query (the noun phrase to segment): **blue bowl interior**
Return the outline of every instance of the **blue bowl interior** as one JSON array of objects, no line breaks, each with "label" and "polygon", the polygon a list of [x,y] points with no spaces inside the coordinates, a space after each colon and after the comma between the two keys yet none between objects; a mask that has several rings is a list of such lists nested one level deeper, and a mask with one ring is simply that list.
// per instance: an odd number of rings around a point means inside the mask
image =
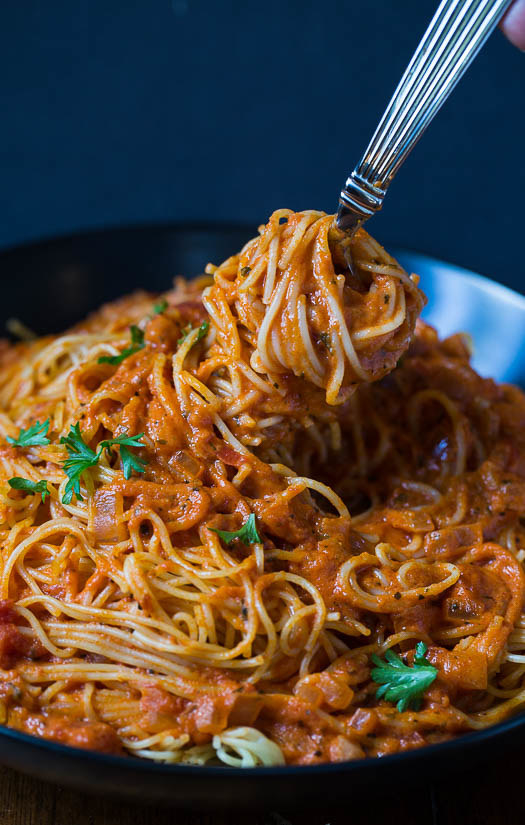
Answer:
[{"label": "blue bowl interior", "polygon": [[489,279],[465,269],[416,253],[401,251],[397,253],[398,261],[409,271],[420,275],[422,288],[429,300],[423,314],[424,319],[437,328],[442,337],[461,331],[468,333],[472,338],[474,349],[472,362],[475,369],[484,376],[505,382],[525,385],[525,297]]}]

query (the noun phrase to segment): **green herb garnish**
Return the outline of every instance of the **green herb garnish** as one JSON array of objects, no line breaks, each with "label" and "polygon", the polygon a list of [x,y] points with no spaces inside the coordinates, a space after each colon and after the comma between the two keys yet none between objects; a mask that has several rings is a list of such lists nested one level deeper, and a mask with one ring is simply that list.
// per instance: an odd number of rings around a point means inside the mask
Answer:
[{"label": "green herb garnish", "polygon": [[177,340],[177,345],[179,348],[192,330],[192,327],[189,325],[181,329],[181,337]]},{"label": "green herb garnish", "polygon": [[241,268],[240,273],[241,277],[247,277],[251,270],[251,267],[249,266],[245,266]]},{"label": "green herb garnish", "polygon": [[7,442],[17,447],[42,446],[50,444],[50,440],[47,436],[50,424],[50,420],[48,419],[42,424],[38,421],[33,425],[27,429],[21,429],[18,438],[14,439],[8,436],[6,438]]},{"label": "green herb garnish", "polygon": [[168,308],[168,302],[164,299],[160,300],[154,304],[153,309],[153,313],[154,315],[161,314]]},{"label": "green herb garnish", "polygon": [[205,321],[200,325],[198,334],[196,340],[196,342],[198,342],[204,338],[207,334],[209,330],[209,321]]},{"label": "green herb garnish", "polygon": [[147,462],[129,451],[125,446],[121,446],[120,451],[120,456],[122,461],[124,477],[129,480],[133,471],[140,473],[144,473]]},{"label": "green herb garnish", "polygon": [[42,498],[42,502],[45,502],[46,496],[50,495],[47,485],[47,481],[43,480],[36,482],[31,481],[31,480],[19,477],[14,477],[8,480],[8,484],[14,489],[21,490],[33,493],[41,493]]},{"label": "green herb garnish", "polygon": [[217,533],[222,540],[228,545],[236,539],[247,545],[261,542],[261,538],[258,533],[256,525],[256,517],[252,512],[242,527],[237,531],[232,532],[228,531],[222,531],[214,528],[210,528],[213,532]]},{"label": "green herb garnish", "polygon": [[78,422],[70,429],[68,436],[61,438],[60,443],[65,444],[70,457],[63,463],[63,468],[69,478],[62,501],[66,504],[70,503],[74,492],[78,500],[83,500],[80,491],[80,483],[82,475],[91,467],[96,466],[105,448],[111,453],[111,448],[119,445],[124,475],[126,479],[130,478],[132,471],[143,472],[147,462],[132,454],[128,446],[143,446],[139,439],[144,435],[130,436],[124,435],[101,442],[97,453],[83,441]]},{"label": "green herb garnish", "polygon": [[119,355],[113,356],[102,356],[98,358],[98,363],[108,363],[112,365],[117,365],[121,364],[123,360],[144,348],[144,332],[137,325],[133,325],[130,327],[131,339],[131,345],[123,350]]},{"label": "green herb garnish", "polygon": [[[207,334],[209,329],[209,321],[204,321],[199,328],[198,334],[195,339],[194,344],[198,342],[204,338]],[[190,326],[183,328],[181,337],[176,344],[180,347],[182,344],[193,330],[194,329]]]},{"label": "green herb garnish", "polygon": [[416,646],[414,659],[412,667],[407,666],[393,650],[388,650],[385,654],[386,662],[373,653],[371,658],[376,666],[371,673],[372,680],[380,685],[376,693],[376,699],[384,698],[388,701],[397,703],[397,711],[402,712],[409,707],[419,710],[424,692],[436,678],[438,671],[425,657],[427,646],[421,641]]},{"label": "green herb garnish", "polygon": [[69,458],[63,463],[63,468],[69,479],[67,483],[62,501],[66,504],[70,503],[74,492],[78,500],[83,500],[80,491],[80,481],[82,476],[87,469],[97,464],[100,457],[100,453],[96,453],[83,441],[78,422],[71,427],[68,436],[60,438],[60,443],[65,445],[69,454]]},{"label": "green herb garnish", "polygon": [[112,446],[120,446],[120,456],[122,461],[124,477],[128,480],[131,476],[133,470],[140,473],[144,473],[147,462],[141,458],[133,454],[127,447],[143,447],[144,445],[140,440],[144,434],[143,432],[136,436],[126,436],[125,434],[113,439],[101,442],[99,452],[106,448],[111,455]]}]

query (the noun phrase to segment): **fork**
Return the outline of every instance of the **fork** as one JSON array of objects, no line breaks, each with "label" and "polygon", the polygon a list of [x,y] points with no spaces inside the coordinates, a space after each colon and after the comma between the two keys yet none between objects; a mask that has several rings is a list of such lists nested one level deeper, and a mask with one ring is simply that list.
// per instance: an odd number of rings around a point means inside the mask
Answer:
[{"label": "fork", "polygon": [[340,195],[336,226],[349,239],[361,224],[381,209],[389,185],[412,149],[488,38],[512,0],[442,0],[414,54],[361,160],[348,179]]}]

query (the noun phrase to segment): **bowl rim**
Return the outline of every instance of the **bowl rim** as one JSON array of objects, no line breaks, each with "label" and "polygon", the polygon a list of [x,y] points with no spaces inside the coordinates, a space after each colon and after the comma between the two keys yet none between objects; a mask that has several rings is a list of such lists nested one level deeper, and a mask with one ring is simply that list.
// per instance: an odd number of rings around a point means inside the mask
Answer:
[{"label": "bowl rim", "polygon": [[444,741],[378,757],[367,757],[354,760],[308,765],[259,766],[250,768],[224,765],[198,765],[186,763],[171,763],[135,758],[131,755],[114,755],[64,744],[0,725],[0,738],[26,745],[33,749],[88,763],[97,767],[116,768],[134,773],[135,771],[172,776],[193,776],[209,779],[223,777],[281,777],[322,775],[342,773],[356,773],[375,768],[387,771],[423,759],[428,761],[443,758],[454,752],[480,747],[486,747],[491,741],[525,728],[525,712],[523,711],[496,724],[462,734]]}]

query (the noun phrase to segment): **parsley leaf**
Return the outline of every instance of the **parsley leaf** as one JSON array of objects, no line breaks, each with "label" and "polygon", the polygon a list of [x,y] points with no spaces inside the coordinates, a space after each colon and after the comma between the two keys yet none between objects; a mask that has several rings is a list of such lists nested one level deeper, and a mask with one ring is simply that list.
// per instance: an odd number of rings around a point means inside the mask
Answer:
[{"label": "parsley leaf", "polygon": [[70,503],[74,492],[78,500],[83,500],[80,491],[80,481],[83,474],[87,469],[97,464],[102,450],[96,453],[83,441],[78,422],[71,427],[68,435],[60,439],[60,444],[65,444],[69,454],[69,458],[63,463],[63,468],[69,478],[62,501],[66,504]]},{"label": "parsley leaf", "polygon": [[128,357],[143,349],[145,345],[144,340],[144,331],[135,325],[130,326],[131,341],[131,345],[123,350],[119,355],[113,356],[102,356],[98,358],[98,363],[108,363],[112,365],[119,365]]},{"label": "parsley leaf", "polygon": [[84,441],[78,423],[70,428],[68,436],[61,438],[60,443],[65,444],[70,457],[61,465],[69,478],[62,501],[66,504],[70,503],[74,492],[78,500],[83,500],[80,491],[80,481],[84,472],[92,466],[96,466],[105,448],[111,455],[111,448],[119,445],[124,477],[129,479],[133,470],[143,473],[147,462],[132,453],[128,448],[144,446],[140,440],[144,433],[134,436],[127,436],[125,433],[115,438],[102,441],[97,452],[91,449]]},{"label": "parsley leaf", "polygon": [[201,341],[208,333],[209,329],[209,321],[204,321],[200,326],[196,341],[197,342]]},{"label": "parsley leaf", "polygon": [[107,449],[111,451],[111,447],[121,445],[140,447],[145,445],[139,440],[144,436],[144,432],[134,436],[129,436],[124,433],[118,437],[102,441],[99,446],[102,449]]},{"label": "parsley leaf", "polygon": [[120,451],[120,456],[122,461],[124,477],[128,480],[130,478],[133,470],[139,473],[144,473],[147,462],[141,458],[135,455],[125,446],[121,446]]},{"label": "parsley leaf", "polygon": [[47,481],[43,480],[36,482],[20,477],[14,477],[8,480],[8,484],[14,489],[27,491],[33,493],[41,493],[42,498],[42,502],[45,502],[46,496],[50,495],[47,485]]},{"label": "parsley leaf", "polygon": [[50,424],[49,418],[41,424],[39,421],[27,429],[21,429],[18,438],[14,439],[8,436],[6,438],[7,442],[18,447],[23,447],[45,445],[50,444],[50,440],[47,436]]},{"label": "parsley leaf", "polygon": [[135,436],[127,436],[124,434],[113,439],[101,442],[100,447],[100,452],[106,447],[110,453],[113,446],[120,446],[120,455],[122,462],[124,477],[128,480],[131,476],[133,470],[139,473],[144,473],[147,462],[141,458],[133,454],[127,447],[143,447],[144,445],[140,440],[145,433],[141,433]]},{"label": "parsley leaf", "polygon": [[239,540],[245,544],[260,543],[262,540],[258,533],[256,525],[256,517],[252,512],[240,530],[232,532],[228,531],[222,531],[214,528],[210,528],[213,532],[217,533],[222,540],[228,545],[234,540]]},{"label": "parsley leaf", "polygon": [[[195,339],[194,344],[198,342],[204,338],[207,334],[209,329],[209,321],[204,321],[199,328],[198,334]],[[194,329],[190,326],[183,328],[181,337],[176,344],[180,347],[181,345],[193,330]]]},{"label": "parsley leaf", "polygon": [[419,710],[424,692],[436,678],[438,671],[425,657],[428,648],[421,640],[416,646],[413,666],[409,668],[394,651],[388,650],[385,654],[386,662],[373,653],[372,660],[376,666],[371,673],[372,680],[380,685],[376,693],[376,698],[384,698],[388,701],[397,702],[397,711],[402,712],[411,706],[414,710]]},{"label": "parsley leaf", "polygon": [[153,305],[153,313],[154,315],[161,314],[168,308],[168,303],[165,299],[161,299]]},{"label": "parsley leaf", "polygon": [[130,329],[131,335],[132,346],[140,349],[144,347],[144,331],[136,325],[131,325]]},{"label": "parsley leaf", "polygon": [[192,327],[189,325],[181,329],[181,337],[177,340],[177,345],[179,348],[192,330]]}]

